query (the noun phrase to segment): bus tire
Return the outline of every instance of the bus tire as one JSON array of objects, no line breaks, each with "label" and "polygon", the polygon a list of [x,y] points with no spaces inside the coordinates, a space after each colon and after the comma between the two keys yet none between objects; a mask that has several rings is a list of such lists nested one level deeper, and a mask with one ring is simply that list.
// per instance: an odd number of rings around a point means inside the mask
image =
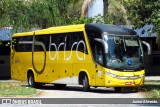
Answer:
[{"label": "bus tire", "polygon": [[89,82],[87,76],[85,75],[83,79],[83,91],[85,92],[89,92],[90,90]]},{"label": "bus tire", "polygon": [[34,77],[35,76],[31,73],[29,73],[27,77],[28,83],[29,86],[32,87],[37,88],[41,86],[43,85],[40,83],[36,83]]},{"label": "bus tire", "polygon": [[120,87],[115,87],[114,90],[115,88],[115,92],[120,93],[122,88]]}]

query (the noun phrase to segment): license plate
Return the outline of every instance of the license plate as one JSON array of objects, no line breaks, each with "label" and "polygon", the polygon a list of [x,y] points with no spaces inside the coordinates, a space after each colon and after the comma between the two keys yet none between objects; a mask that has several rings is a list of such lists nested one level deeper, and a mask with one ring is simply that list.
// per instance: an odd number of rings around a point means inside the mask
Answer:
[{"label": "license plate", "polygon": [[132,82],[125,82],[125,85],[132,85]]}]

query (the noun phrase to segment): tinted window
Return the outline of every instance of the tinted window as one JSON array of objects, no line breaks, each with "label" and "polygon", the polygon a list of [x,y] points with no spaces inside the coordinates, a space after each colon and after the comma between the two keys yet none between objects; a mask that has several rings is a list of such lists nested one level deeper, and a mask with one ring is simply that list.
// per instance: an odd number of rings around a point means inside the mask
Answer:
[{"label": "tinted window", "polygon": [[[59,47],[59,51],[64,51],[66,45],[66,51],[71,51],[71,50],[72,46],[73,48],[72,50],[76,50],[76,48],[77,48],[79,52],[80,51],[86,53],[87,53],[86,45],[84,37],[83,32],[73,32],[69,33],[62,33],[58,34],[42,35],[36,35],[34,36],[35,38],[35,42],[36,42],[34,46],[34,51],[44,51],[43,47],[42,47],[42,43],[45,47],[47,52],[48,50],[49,52],[49,45],[51,45],[50,50],[51,51],[56,51],[56,49],[57,47],[57,51]],[[21,52],[27,52],[32,51],[32,46],[33,36],[23,36],[25,37],[19,37],[13,38],[12,43],[16,51]],[[53,44],[56,45],[56,48],[55,47],[54,45],[53,47]],[[78,45],[78,49],[77,46],[77,44]],[[41,45],[39,45],[40,43]]]},{"label": "tinted window", "polygon": [[[71,51],[71,49],[74,50],[76,50],[76,47],[78,50],[79,51],[87,53],[86,45],[84,37],[83,32],[71,32],[69,33],[53,34],[51,36],[52,40],[51,38],[51,43],[53,43],[57,46],[57,50],[59,47],[59,51],[64,51],[65,46],[66,44],[66,51]],[[51,51],[55,51],[55,47],[53,45],[51,48]],[[78,43],[79,43],[78,49],[77,47]]]},{"label": "tinted window", "polygon": [[24,38],[24,41],[26,41],[26,44],[24,46],[24,51],[25,51],[27,52],[32,51],[32,45],[33,37],[32,36],[28,36]]},{"label": "tinted window", "polygon": [[66,51],[67,51],[71,50],[72,42],[71,43],[72,39],[72,36],[69,34],[68,33],[65,37],[66,41],[65,40],[66,46]]},{"label": "tinted window", "polygon": [[27,52],[32,51],[32,38],[33,40],[32,36],[27,36],[23,37],[17,37],[12,39],[12,47],[16,50],[14,51],[21,52]]},{"label": "tinted window", "polygon": [[102,38],[101,34],[97,31],[93,30],[88,30],[86,31],[90,46],[92,54],[93,57],[96,62],[102,65],[103,65],[103,57],[104,49],[102,48],[104,48],[102,44],[101,43],[94,40],[96,38],[100,38],[101,39]]},{"label": "tinted window", "polygon": [[49,35],[36,35],[35,38],[35,42],[34,40],[35,44],[34,47],[34,51],[44,51],[43,47],[42,46],[42,45],[46,46],[44,47],[46,50],[47,51],[49,47]]}]

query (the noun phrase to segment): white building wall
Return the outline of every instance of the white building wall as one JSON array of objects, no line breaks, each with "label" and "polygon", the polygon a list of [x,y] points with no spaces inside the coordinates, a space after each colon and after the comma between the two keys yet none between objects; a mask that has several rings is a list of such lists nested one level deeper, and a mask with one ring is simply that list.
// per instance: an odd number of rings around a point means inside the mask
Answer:
[{"label": "white building wall", "polygon": [[103,4],[103,0],[93,0],[93,4],[92,2],[91,4],[88,8],[87,17],[93,17],[99,15],[97,14],[101,14],[103,17],[103,11],[104,7]]}]

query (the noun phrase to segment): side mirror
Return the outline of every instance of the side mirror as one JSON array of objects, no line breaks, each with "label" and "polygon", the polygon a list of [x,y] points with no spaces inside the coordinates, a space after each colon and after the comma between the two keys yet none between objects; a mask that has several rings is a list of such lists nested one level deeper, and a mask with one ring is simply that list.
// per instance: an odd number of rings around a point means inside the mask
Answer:
[{"label": "side mirror", "polygon": [[151,48],[150,44],[145,41],[142,41],[143,44],[147,46],[148,55],[151,55]]},{"label": "side mirror", "polygon": [[108,53],[108,44],[106,43],[107,42],[102,39],[96,38],[94,40],[99,42],[103,44],[105,48],[105,53]]}]

